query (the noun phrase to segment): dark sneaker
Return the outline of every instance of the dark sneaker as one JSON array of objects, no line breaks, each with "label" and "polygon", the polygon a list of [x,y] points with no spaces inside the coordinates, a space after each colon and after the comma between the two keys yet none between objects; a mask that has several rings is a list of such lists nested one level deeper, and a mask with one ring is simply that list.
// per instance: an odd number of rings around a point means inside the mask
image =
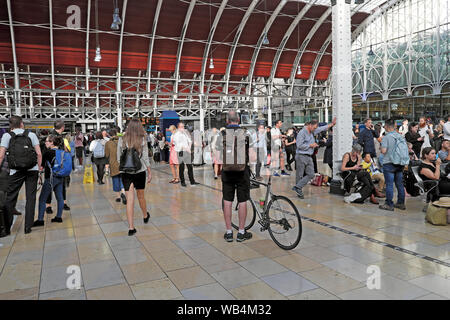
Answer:
[{"label": "dark sneaker", "polygon": [[385,203],[385,204],[379,206],[379,209],[390,211],[394,211],[394,206],[390,206]]},{"label": "dark sneaker", "polygon": [[25,228],[24,233],[27,234],[31,233],[32,231],[32,229],[30,228]]},{"label": "dark sneaker", "polygon": [[227,233],[227,231],[224,235],[224,239],[228,242],[233,242],[233,235],[232,231],[231,233]]},{"label": "dark sneaker", "polygon": [[295,186],[291,189],[296,192],[297,196],[301,199],[304,199],[304,195],[301,189],[300,189]]},{"label": "dark sneaker", "polygon": [[282,172],[281,175],[284,176],[290,176],[290,174],[285,172]]},{"label": "dark sneaker", "polygon": [[185,182],[181,182],[181,186],[186,187],[187,186]]},{"label": "dark sneaker", "polygon": [[147,224],[149,222],[150,216],[149,212],[147,212],[147,217],[143,219],[144,223]]},{"label": "dark sneaker", "polygon": [[135,228],[133,229],[128,231],[128,236],[134,236],[132,235],[136,234],[137,230]]},{"label": "dark sneaker", "polygon": [[115,201],[117,202],[121,202],[121,198],[116,198]]},{"label": "dark sneaker", "polygon": [[280,174],[277,173],[279,172],[275,172],[273,175],[273,176],[278,177],[280,177]]},{"label": "dark sneaker", "polygon": [[395,204],[394,207],[401,210],[406,210],[406,208],[405,204]]},{"label": "dark sneaker", "polygon": [[67,211],[70,211],[70,207],[66,204],[64,204],[64,208],[63,209]]},{"label": "dark sneaker", "polygon": [[125,206],[127,204],[127,200],[125,194],[123,193],[122,192],[120,196],[121,198],[122,202]]},{"label": "dark sneaker", "polygon": [[54,217],[56,218],[51,219],[51,223],[52,222],[62,223],[63,222],[62,218],[58,217]]},{"label": "dark sneaker", "polygon": [[195,181],[193,182],[191,182],[191,186],[198,185],[201,183]]},{"label": "dark sneaker", "polygon": [[20,213],[15,207],[13,210],[13,215],[17,215],[18,216],[22,215],[21,211]]},{"label": "dark sneaker", "polygon": [[44,221],[38,220],[36,220],[33,225],[33,227],[44,226]]},{"label": "dark sneaker", "polygon": [[52,214],[53,212],[52,208],[51,207],[47,207],[46,209],[46,213],[48,214]]},{"label": "dark sneaker", "polygon": [[242,242],[246,240],[248,240],[252,238],[252,233],[245,231],[245,233],[243,234],[238,232],[236,240],[238,242]]}]

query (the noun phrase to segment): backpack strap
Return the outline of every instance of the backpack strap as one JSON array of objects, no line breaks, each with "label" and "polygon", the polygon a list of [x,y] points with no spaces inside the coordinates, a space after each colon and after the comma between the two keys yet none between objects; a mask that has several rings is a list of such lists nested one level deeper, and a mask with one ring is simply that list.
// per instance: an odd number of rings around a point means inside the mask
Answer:
[{"label": "backpack strap", "polygon": [[28,137],[29,134],[29,130],[27,129],[25,129],[23,135],[26,137]]},{"label": "backpack strap", "polygon": [[9,134],[11,138],[11,139],[15,137],[17,135],[11,130],[9,133]]}]

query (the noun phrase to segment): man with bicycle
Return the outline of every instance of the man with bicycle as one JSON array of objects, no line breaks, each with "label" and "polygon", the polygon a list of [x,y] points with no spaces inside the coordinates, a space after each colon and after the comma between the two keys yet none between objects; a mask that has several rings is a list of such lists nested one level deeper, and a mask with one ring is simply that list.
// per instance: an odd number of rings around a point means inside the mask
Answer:
[{"label": "man with bicycle", "polygon": [[239,116],[234,110],[230,110],[227,116],[227,128],[221,133],[223,138],[218,141],[223,149],[223,160],[222,179],[223,207],[226,230],[223,238],[228,242],[233,242],[233,233],[231,224],[232,212],[232,206],[234,198],[236,192],[239,205],[238,213],[239,217],[239,230],[237,236],[236,241],[241,242],[252,238],[252,234],[245,230],[245,223],[247,215],[247,202],[250,198],[250,179],[249,156],[250,137],[248,133],[239,126]]}]

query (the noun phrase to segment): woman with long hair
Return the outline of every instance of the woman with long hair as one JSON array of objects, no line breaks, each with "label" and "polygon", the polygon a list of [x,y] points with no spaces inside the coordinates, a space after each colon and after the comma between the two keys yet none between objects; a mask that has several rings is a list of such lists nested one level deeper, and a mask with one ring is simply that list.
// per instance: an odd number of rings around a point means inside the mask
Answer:
[{"label": "woman with long hair", "polygon": [[170,151],[169,162],[173,177],[173,179],[168,183],[171,183],[176,184],[180,182],[179,178],[179,165],[177,152],[175,150],[175,146],[174,142],[172,138],[176,132],[176,128],[174,125],[170,125],[169,130],[171,133],[170,141],[168,141],[170,147]]},{"label": "woman with long hair", "polygon": [[110,174],[112,179],[113,187],[113,191],[117,193],[116,203],[121,201],[125,206],[127,202],[121,176],[119,169],[119,163],[117,157],[117,151],[119,138],[117,135],[117,129],[110,129],[110,140],[106,143],[105,148],[105,155],[108,161],[110,168]]},{"label": "woman with long hair", "polygon": [[285,149],[287,157],[287,163],[286,167],[288,171],[293,171],[291,164],[295,161],[296,145],[296,139],[294,135],[294,132],[293,128],[289,128],[286,135],[285,145]]},{"label": "woman with long hair", "polygon": [[220,142],[219,137],[221,137],[221,134],[225,128],[221,128],[219,132],[216,128],[213,128],[212,131],[213,133],[211,143],[212,152],[213,156],[214,168],[214,179],[218,179],[218,175],[220,171],[221,173],[223,163],[222,160],[222,151],[220,147],[221,143]]},{"label": "woman with long hair", "polygon": [[420,158],[420,154],[422,146],[424,142],[424,137],[421,136],[418,132],[419,128],[419,124],[415,122],[411,122],[409,125],[408,131],[405,135],[405,137],[406,141],[411,143],[413,146],[413,150],[417,157]]},{"label": "woman with long hair", "polygon": [[120,164],[123,151],[127,149],[134,149],[138,153],[141,164],[141,168],[134,173],[125,172],[121,171],[124,188],[126,192],[127,203],[126,210],[129,226],[128,236],[132,236],[137,232],[134,226],[134,202],[135,198],[134,193],[135,188],[139,203],[144,219],[144,223],[148,223],[150,216],[147,210],[145,195],[145,191],[146,179],[148,184],[150,183],[152,178],[150,166],[150,161],[148,155],[148,149],[145,132],[140,121],[136,119],[132,119],[129,123],[125,133],[123,137],[119,139],[117,151],[117,158]]},{"label": "woman with long hair", "polygon": [[[447,166],[444,175],[441,171],[441,159],[439,158],[436,159],[436,152],[434,148],[430,147],[425,147],[422,152],[422,162],[419,167],[419,176],[424,180],[435,180],[439,181],[438,190],[434,189],[432,192],[428,193],[427,203],[429,200],[434,201],[438,199],[438,194],[450,194],[450,181],[447,177],[450,172],[450,168]],[[439,193],[437,192],[439,189]]]}]

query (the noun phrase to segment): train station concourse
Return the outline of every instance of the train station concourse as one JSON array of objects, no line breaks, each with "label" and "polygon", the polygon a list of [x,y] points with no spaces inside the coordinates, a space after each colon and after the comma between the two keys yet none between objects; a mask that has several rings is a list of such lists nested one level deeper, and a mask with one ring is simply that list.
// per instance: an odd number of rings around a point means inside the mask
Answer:
[{"label": "train station concourse", "polygon": [[0,303],[4,300],[165,300],[168,317],[220,318],[233,315],[233,306],[243,306],[238,315],[281,316],[282,305],[294,312],[302,300],[450,300],[450,0],[46,0],[0,0]]}]

